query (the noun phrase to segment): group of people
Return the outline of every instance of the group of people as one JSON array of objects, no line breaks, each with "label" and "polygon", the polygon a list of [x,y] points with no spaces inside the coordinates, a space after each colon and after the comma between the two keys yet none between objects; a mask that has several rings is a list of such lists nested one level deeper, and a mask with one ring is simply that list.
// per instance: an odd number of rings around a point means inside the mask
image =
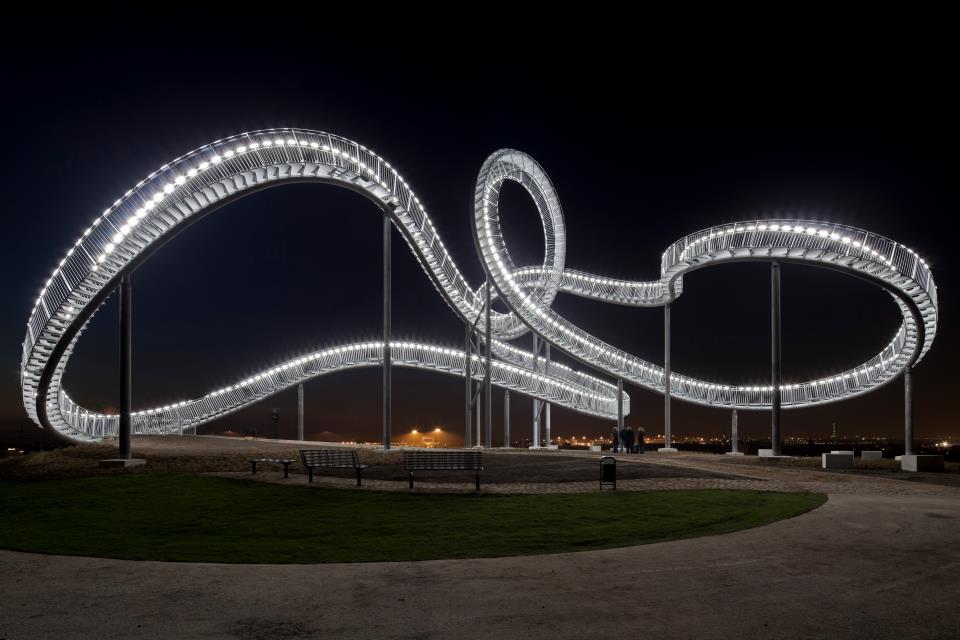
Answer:
[{"label": "group of people", "polygon": [[645,437],[645,429],[639,426],[635,432],[630,426],[626,426],[618,431],[616,427],[613,428],[612,433],[613,453],[644,453]]}]

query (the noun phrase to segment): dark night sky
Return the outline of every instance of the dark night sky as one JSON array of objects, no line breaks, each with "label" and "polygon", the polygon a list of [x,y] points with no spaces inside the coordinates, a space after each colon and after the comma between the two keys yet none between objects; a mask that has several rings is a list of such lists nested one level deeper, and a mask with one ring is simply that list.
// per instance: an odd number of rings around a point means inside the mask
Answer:
[{"label": "dark night sky", "polygon": [[[608,50],[570,51],[560,37],[531,61],[489,43],[470,56],[450,40],[401,50],[323,48],[291,39],[273,53],[215,55],[223,43],[167,34],[156,44],[119,45],[116,31],[83,41],[7,43],[4,179],[6,301],[0,315],[4,367],[0,393],[0,436],[12,440],[25,419],[18,388],[19,353],[30,305],[51,269],[90,221],[123,192],[166,161],[217,138],[262,127],[295,126],[330,131],[358,141],[389,159],[417,190],[462,269],[476,284],[482,277],[468,227],[475,175],[487,154],[506,145],[531,153],[557,184],[568,227],[568,266],[615,277],[654,279],[663,247],[685,234],[716,223],[783,214],[863,226],[915,248],[931,263],[940,293],[942,322],[932,351],[916,370],[918,436],[960,436],[951,397],[960,376],[949,364],[960,339],[954,318],[956,272],[949,249],[955,208],[956,105],[942,85],[949,78],[927,63],[899,58],[847,61],[721,62],[710,56],[665,60],[622,44]],[[211,216],[175,240],[138,271],[135,282],[135,406],[144,407],[194,397],[295,354],[350,340],[376,337],[380,329],[380,219],[372,205],[353,193],[317,185],[297,185],[258,193]],[[736,383],[764,383],[769,374],[768,267],[758,264],[717,267],[692,274],[674,308],[674,367],[680,372]],[[789,265],[783,268],[784,377],[799,380],[859,364],[889,340],[900,318],[888,294],[850,278]],[[374,437],[379,428],[379,372],[373,370],[325,376],[307,385],[307,436]],[[457,345],[463,330],[396,235],[394,334]],[[902,384],[898,381],[870,395],[827,407],[785,412],[784,435],[827,434],[834,419],[847,434],[899,436],[902,423]],[[654,363],[662,363],[662,310],[618,308],[561,295],[554,307],[588,331]],[[92,322],[68,368],[66,388],[92,408],[117,402],[116,299],[111,299]],[[459,431],[462,424],[462,381],[401,369],[395,376],[395,431],[441,423]],[[503,215],[508,244],[520,263],[542,261],[542,235],[533,205],[517,187],[506,198]],[[293,435],[295,390],[208,426],[209,432],[267,426],[270,407],[282,408],[284,434]],[[676,403],[674,433],[720,434],[729,427],[729,413]],[[634,405],[627,423],[661,429],[661,396],[628,386]],[[554,433],[605,434],[610,424],[557,409]],[[768,434],[768,415],[751,412],[740,421],[749,436]],[[513,434],[529,432],[530,402],[516,401]],[[495,406],[495,434],[502,411]]]}]

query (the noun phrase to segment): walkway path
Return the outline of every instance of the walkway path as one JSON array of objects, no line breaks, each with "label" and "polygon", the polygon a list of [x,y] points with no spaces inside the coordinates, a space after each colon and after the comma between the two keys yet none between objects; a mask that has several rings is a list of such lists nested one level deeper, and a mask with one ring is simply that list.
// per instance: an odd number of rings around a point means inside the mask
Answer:
[{"label": "walkway path", "polygon": [[960,638],[960,490],[951,487],[795,469],[713,462],[706,456],[681,456],[666,460],[625,461],[621,464],[718,465],[751,476],[732,479],[655,479],[627,481],[626,488],[653,488],[656,483],[729,482],[792,490],[827,490],[831,497],[824,506],[800,517],[732,534],[619,549],[515,558],[342,565],[276,566],[177,564],[47,556],[0,551],[0,638],[349,638],[522,638],[526,640],[565,638],[820,638]]}]

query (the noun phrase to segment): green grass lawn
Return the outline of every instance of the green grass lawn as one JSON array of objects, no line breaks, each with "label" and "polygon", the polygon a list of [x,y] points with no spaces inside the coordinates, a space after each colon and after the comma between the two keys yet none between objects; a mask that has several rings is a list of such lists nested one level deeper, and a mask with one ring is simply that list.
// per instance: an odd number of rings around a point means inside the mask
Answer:
[{"label": "green grass lawn", "polygon": [[147,474],[24,482],[0,482],[0,548],[49,553],[148,560],[244,563],[302,563],[416,560],[537,554],[615,547],[730,532],[801,514],[822,504],[827,498],[820,494],[720,490],[530,495],[410,494],[284,486],[188,474]]}]

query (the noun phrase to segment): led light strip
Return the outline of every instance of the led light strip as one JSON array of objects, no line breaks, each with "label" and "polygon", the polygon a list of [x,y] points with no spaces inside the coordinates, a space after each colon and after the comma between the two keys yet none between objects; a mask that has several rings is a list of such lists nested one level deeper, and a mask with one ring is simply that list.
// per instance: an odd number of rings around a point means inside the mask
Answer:
[{"label": "led light strip", "polygon": [[[509,313],[491,312],[492,349],[498,359],[492,373],[498,384],[589,414],[609,416],[615,414],[615,386],[553,361],[548,375],[533,370],[534,355],[507,344],[531,328],[559,348],[595,368],[654,390],[662,390],[663,369],[607,345],[563,319],[549,308],[558,291],[631,306],[662,306],[682,293],[682,276],[691,270],[728,260],[767,259],[812,263],[855,272],[894,292],[905,321],[886,349],[862,366],[815,381],[782,385],[785,407],[833,401],[868,391],[892,379],[909,361],[919,359],[929,348],[936,330],[936,289],[926,263],[910,249],[859,229],[806,221],[756,221],[711,228],[681,239],[661,255],[661,280],[642,282],[601,277],[565,269],[566,235],[559,200],[544,170],[528,155],[504,149],[488,158],[477,181],[475,210],[478,251]],[[76,441],[115,433],[116,417],[90,412],[74,404],[60,386],[64,370],[79,334],[123,274],[154,250],[181,224],[255,188],[302,180],[338,184],[360,192],[387,211],[447,304],[466,322],[475,322],[483,333],[483,287],[471,288],[443,243],[421,200],[394,167],[361,144],[326,133],[295,128],[246,133],[207,145],[169,163],[137,184],[93,221],[58,264],[38,296],[28,322],[22,357],[21,380],[25,408],[35,423]],[[306,355],[201,398],[140,412],[134,417],[168,425],[198,425],[284,389],[293,368],[306,366]],[[530,193],[544,221],[546,252],[543,266],[518,269],[511,262],[499,230],[497,203],[503,180],[516,180]],[[770,387],[725,385],[672,374],[674,396],[702,404],[752,409],[768,407]],[[421,343],[399,343],[410,358],[401,364],[454,372],[455,350]],[[314,371],[314,376],[340,368],[376,364],[375,342],[318,351],[339,356],[338,365]],[[360,359],[340,358],[347,352]]]},{"label": "led light strip", "polygon": [[[663,392],[663,369],[605,343],[560,317],[530,289],[538,283],[555,282],[558,290],[593,299],[635,306],[662,306],[675,300],[682,291],[682,275],[700,268],[731,261],[775,261],[800,263],[845,271],[883,287],[893,295],[903,314],[903,324],[881,352],[858,367],[816,380],[780,385],[783,406],[788,408],[832,402],[868,392],[895,378],[908,363],[919,361],[933,344],[938,310],[936,288],[927,263],[911,249],[870,232],[842,225],[802,220],[778,220],[739,222],[710,228],[685,237],[663,252],[660,280],[649,282],[621,280],[548,267],[517,267],[512,263],[499,223],[499,193],[504,180],[516,181],[529,191],[538,207],[545,228],[563,228],[562,212],[549,176],[530,156],[518,151],[506,149],[493,153],[485,163],[478,178],[474,208],[477,245],[488,277],[495,283],[500,299],[535,332],[583,363],[652,390]],[[769,409],[773,386],[720,384],[671,373],[671,395],[698,404],[745,409]]]}]

